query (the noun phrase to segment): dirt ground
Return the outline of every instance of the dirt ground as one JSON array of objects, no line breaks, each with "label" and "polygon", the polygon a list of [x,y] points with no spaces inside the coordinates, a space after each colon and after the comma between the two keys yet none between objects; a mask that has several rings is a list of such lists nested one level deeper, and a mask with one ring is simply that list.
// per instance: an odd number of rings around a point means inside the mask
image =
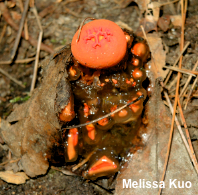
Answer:
[{"label": "dirt ground", "polygon": [[[39,15],[41,24],[43,29],[43,43],[47,45],[48,52],[43,50],[40,53],[40,61],[51,54],[49,51],[57,51],[65,45],[70,43],[73,36],[83,19],[88,17],[108,19],[118,23],[122,27],[131,28],[134,32],[138,31],[140,22],[145,15],[145,11],[140,10],[138,3],[128,0],[65,0],[61,1],[55,0],[35,0],[35,6]],[[30,89],[33,73],[34,61],[22,63],[10,63],[2,62],[10,60],[10,54],[13,47],[17,31],[7,23],[1,12],[0,14],[0,67],[10,75],[20,81],[25,86],[24,88],[12,81],[6,76],[0,73],[0,118],[5,119],[12,112],[13,108],[16,104],[21,104],[29,98]],[[4,195],[23,194],[36,195],[55,194],[80,195],[84,194],[88,195],[95,194],[114,194],[115,184],[115,178],[111,179],[111,182],[105,179],[95,182],[84,180],[83,177],[66,175],[56,170],[50,169],[46,175],[37,178],[33,178],[20,185],[9,184],[0,179],[0,194]],[[192,70],[198,59],[198,25],[196,21],[198,21],[198,4],[197,0],[189,0],[188,4],[185,28],[185,43],[190,42],[190,45],[184,54],[182,65],[184,69]],[[167,29],[163,31],[158,25],[155,29],[151,29],[150,32],[157,31],[162,39],[166,52],[166,65],[173,65],[178,57],[180,40],[181,26],[170,23]],[[197,98],[197,82],[192,90],[194,95],[190,100],[187,108],[184,113],[185,117],[195,149],[196,154],[198,151],[198,126],[197,119],[198,115]],[[15,61],[35,57],[37,51],[37,47],[32,45],[22,37],[16,54]],[[13,1],[0,1],[0,3],[5,3],[15,23],[19,26],[20,21],[22,14],[19,1],[11,0]],[[39,28],[32,8],[30,8],[27,15],[27,23],[29,35],[37,41],[39,34]],[[180,15],[180,8],[178,2],[174,4],[166,5],[160,7],[160,16]],[[9,159],[9,153],[3,146],[3,142],[0,136],[0,172],[5,169],[1,164]],[[177,72],[174,72],[169,81],[167,87],[170,97],[175,95],[176,84],[174,80]],[[181,87],[187,82],[188,75],[184,73],[181,80]],[[189,83],[188,89],[189,91],[194,80]],[[38,78],[36,85],[40,84]],[[169,2],[165,0],[159,2]],[[40,76],[40,72],[38,72],[38,77]]]}]

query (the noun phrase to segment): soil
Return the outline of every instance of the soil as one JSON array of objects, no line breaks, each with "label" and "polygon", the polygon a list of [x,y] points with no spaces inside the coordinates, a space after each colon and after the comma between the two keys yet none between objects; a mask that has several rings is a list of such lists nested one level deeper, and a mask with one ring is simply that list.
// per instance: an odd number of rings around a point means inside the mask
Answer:
[{"label": "soil", "polygon": [[[122,6],[122,0],[69,0],[63,1],[47,0],[35,0],[35,5],[37,9],[44,32],[43,37],[43,42],[56,51],[65,45],[70,43],[73,36],[83,19],[88,17],[109,19],[110,20],[127,25],[135,32],[138,29],[140,20],[143,16],[140,11],[137,4],[131,1],[126,6]],[[18,185],[10,184],[0,180],[0,194],[10,195],[17,194],[58,194],[65,195],[74,194],[78,195],[87,194],[114,194],[115,178],[111,178],[111,183],[105,179],[96,182],[86,181],[82,177],[66,175],[56,170],[50,169],[46,175],[28,180],[25,184]],[[0,116],[3,120],[11,113],[14,106],[23,102],[29,98],[29,94],[33,73],[34,61],[29,63],[23,63],[0,64],[0,68],[8,72],[13,77],[21,81],[25,88],[21,87],[2,74],[0,74]],[[185,41],[189,41],[190,45],[184,55],[183,62],[183,68],[192,70],[197,60],[198,48],[198,26],[196,22],[198,19],[198,4],[197,0],[190,0],[189,2],[185,30]],[[178,56],[179,52],[180,34],[181,28],[170,23],[169,29],[164,32],[158,27],[157,29],[162,39],[167,52],[166,61],[167,65],[173,65]],[[6,23],[5,19],[1,15],[0,32],[6,27],[4,36],[0,43],[0,61],[9,61],[11,51],[13,47],[15,38],[17,33],[13,28]],[[196,118],[198,116],[197,97],[193,97],[190,101],[187,109],[184,114],[191,134],[191,139],[194,141],[198,140],[198,124]],[[15,59],[17,60],[34,57],[36,54],[37,48],[29,44],[27,40],[21,39]],[[34,39],[38,40],[39,28],[31,7],[27,13],[28,28],[28,32]],[[5,1],[15,22],[18,26],[22,14],[17,1]],[[174,10],[167,6],[161,7],[160,15],[170,15],[176,14],[180,14],[177,4],[174,4]],[[0,163],[4,162],[8,160],[8,150],[3,146],[3,142],[0,137]],[[45,51],[40,51],[40,61],[51,54]],[[184,84],[187,80],[188,76],[184,73],[180,82]],[[169,95],[174,95],[175,84],[169,90]],[[170,79],[170,83],[174,80],[176,73],[174,73]],[[4,166],[0,166],[0,171],[4,170]],[[36,85],[40,84],[38,78]],[[197,83],[194,90],[197,91]],[[38,77],[40,76],[40,72],[38,72]],[[191,88],[192,81],[189,85]]]}]

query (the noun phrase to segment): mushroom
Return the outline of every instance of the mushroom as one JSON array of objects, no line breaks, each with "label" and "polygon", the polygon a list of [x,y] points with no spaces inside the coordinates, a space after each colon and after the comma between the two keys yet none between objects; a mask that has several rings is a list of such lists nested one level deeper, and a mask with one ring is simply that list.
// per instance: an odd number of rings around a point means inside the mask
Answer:
[{"label": "mushroom", "polygon": [[132,53],[137,56],[141,57],[143,62],[147,59],[149,52],[148,46],[144,43],[142,42],[138,42],[140,43],[136,43],[131,50]]},{"label": "mushroom", "polygon": [[77,128],[72,128],[74,129],[70,129],[67,138],[68,136],[66,147],[66,153],[67,153],[66,157],[66,161],[68,162],[72,162],[76,161],[76,160],[78,156],[77,150],[78,144],[78,132]]},{"label": "mushroom", "polygon": [[86,179],[90,178],[94,179],[95,178],[104,176],[112,174],[118,171],[119,169],[119,165],[118,161],[114,158],[106,155],[104,155],[97,160],[97,158],[95,158],[96,162],[92,163],[88,170],[83,173],[83,177],[88,178]]},{"label": "mushroom", "polygon": [[[111,21],[103,19],[94,20],[84,25],[81,30],[82,31],[78,30],[74,36],[71,45],[71,50],[73,55],[78,62],[83,65],[90,68],[98,69],[102,69],[111,67],[117,65],[124,57],[126,53],[127,47],[127,41],[124,33],[118,25]],[[80,33],[79,39],[78,41],[78,36]]]},{"label": "mushroom", "polygon": [[67,105],[65,107],[61,112],[59,115],[59,119],[62,121],[67,122],[71,121],[75,116],[74,105],[73,100],[73,96],[71,96],[69,101]]}]

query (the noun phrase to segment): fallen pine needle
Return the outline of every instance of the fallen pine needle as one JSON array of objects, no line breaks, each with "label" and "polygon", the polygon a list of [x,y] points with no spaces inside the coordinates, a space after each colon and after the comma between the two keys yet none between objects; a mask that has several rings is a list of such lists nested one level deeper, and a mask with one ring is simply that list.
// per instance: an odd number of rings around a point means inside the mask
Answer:
[{"label": "fallen pine needle", "polygon": [[[180,98],[184,93],[184,92],[186,89],[189,83],[192,78],[192,76],[189,76],[189,77],[186,82],[185,85],[180,93],[180,97],[179,95]],[[198,65],[198,61],[197,61],[193,68],[193,71],[195,71]]]},{"label": "fallen pine needle", "polygon": [[[178,62],[180,58],[183,54],[184,52],[190,44],[190,42],[187,42],[185,46],[182,51],[182,53],[181,51],[178,57],[173,65],[174,68]],[[173,71],[170,71],[167,76],[165,82],[164,80],[164,85],[166,85]]]},{"label": "fallen pine needle", "polygon": [[4,74],[6,76],[11,80],[23,88],[25,88],[25,84],[24,86],[21,81],[19,81],[12,76],[8,73],[2,69],[0,67],[0,73]]},{"label": "fallen pine needle", "polygon": [[184,69],[179,68],[170,66],[164,66],[164,68],[166,68],[170,69],[174,71],[178,71],[178,72],[190,75],[196,77],[197,74],[198,76],[198,72],[196,71],[195,71]]},{"label": "fallen pine needle", "polygon": [[184,110],[186,110],[188,102],[189,102],[190,98],[196,83],[197,83],[198,79],[198,76],[197,76],[192,85],[189,93],[184,107]]},{"label": "fallen pine needle", "polygon": [[16,60],[12,61],[13,60],[1,61],[0,60],[0,65],[5,65],[13,63],[17,64],[24,63],[28,63],[35,60],[35,57],[31,58],[29,58]]}]

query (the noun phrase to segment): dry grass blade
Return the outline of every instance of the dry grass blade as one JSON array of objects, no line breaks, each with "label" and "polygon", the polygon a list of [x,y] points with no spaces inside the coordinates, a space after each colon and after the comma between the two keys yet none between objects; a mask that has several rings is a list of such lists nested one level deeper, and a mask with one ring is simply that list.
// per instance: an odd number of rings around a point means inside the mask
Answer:
[{"label": "dry grass blade", "polygon": [[12,52],[11,53],[11,58],[12,60],[15,56],[16,52],[17,51],[19,42],[21,37],[22,31],[24,24],[26,16],[29,6],[29,0],[26,0],[24,9],[21,20],[19,28],[15,41]]},{"label": "dry grass blade", "polygon": [[11,80],[22,87],[23,88],[25,88],[25,85],[22,84],[22,82],[17,80],[18,79],[13,78],[13,76],[12,76],[2,69],[0,67],[0,73],[4,74],[6,76]]},{"label": "dry grass blade", "polygon": [[[192,76],[189,76],[189,77],[186,82],[185,85],[180,93],[180,97],[179,95],[180,98],[184,93],[189,83],[192,78]],[[198,65],[198,61],[197,61],[193,68],[193,71],[195,71]]]}]

